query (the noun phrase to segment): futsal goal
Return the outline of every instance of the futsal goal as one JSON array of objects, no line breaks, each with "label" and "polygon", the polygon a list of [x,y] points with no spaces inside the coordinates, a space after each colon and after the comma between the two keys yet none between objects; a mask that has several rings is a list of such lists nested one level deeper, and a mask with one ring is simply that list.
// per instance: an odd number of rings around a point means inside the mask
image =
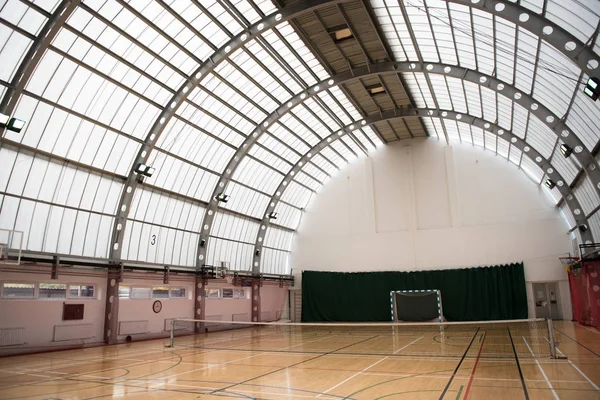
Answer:
[{"label": "futsal goal", "polygon": [[442,306],[441,291],[436,289],[423,289],[421,290],[398,290],[390,292],[390,297],[391,319],[393,323],[406,322],[444,322]]}]

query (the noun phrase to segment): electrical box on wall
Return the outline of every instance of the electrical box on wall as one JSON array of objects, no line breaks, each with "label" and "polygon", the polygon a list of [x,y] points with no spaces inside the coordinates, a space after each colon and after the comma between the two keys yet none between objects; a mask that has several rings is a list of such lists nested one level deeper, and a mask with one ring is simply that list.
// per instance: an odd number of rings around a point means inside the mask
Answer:
[{"label": "electrical box on wall", "polygon": [[68,320],[84,320],[84,304],[68,304],[64,303],[63,310],[63,321]]}]

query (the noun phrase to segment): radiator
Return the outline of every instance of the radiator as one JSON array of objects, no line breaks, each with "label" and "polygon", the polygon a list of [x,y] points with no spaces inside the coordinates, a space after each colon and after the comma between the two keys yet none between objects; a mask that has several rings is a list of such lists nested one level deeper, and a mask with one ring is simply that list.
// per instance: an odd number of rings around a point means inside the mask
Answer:
[{"label": "radiator", "polygon": [[236,314],[232,314],[232,321],[250,321],[250,319],[248,313],[240,313]]},{"label": "radiator", "polygon": [[20,328],[0,328],[0,346],[7,346],[25,344],[25,328]]},{"label": "radiator", "polygon": [[149,321],[145,320],[141,321],[119,321],[119,335],[143,334],[149,333]]},{"label": "radiator", "polygon": [[261,311],[261,321],[263,321],[267,322],[272,321],[272,311]]},{"label": "radiator", "polygon": [[[164,330],[166,331],[170,331],[171,329],[171,322],[175,319],[189,319],[189,317],[176,317],[174,318],[165,318],[164,323]],[[183,330],[187,329],[189,330],[193,330],[193,326],[194,324],[190,322],[187,322],[183,323],[183,322],[175,326],[175,330]]]},{"label": "radiator", "polygon": [[85,324],[63,325],[54,325],[54,341],[62,341],[80,339],[88,339],[94,337],[93,324],[89,323]]}]

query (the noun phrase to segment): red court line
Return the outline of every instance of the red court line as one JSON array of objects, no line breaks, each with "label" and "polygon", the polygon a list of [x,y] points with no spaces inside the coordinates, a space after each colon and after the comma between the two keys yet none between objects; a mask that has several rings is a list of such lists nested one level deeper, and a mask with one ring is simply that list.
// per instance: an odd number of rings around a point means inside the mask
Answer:
[{"label": "red court line", "polygon": [[479,361],[481,352],[484,345],[485,340],[487,332],[487,330],[484,334],[480,348],[472,370],[471,373],[467,387],[465,391],[464,397],[463,400],[467,400],[468,396],[472,383],[474,379],[475,372]]}]

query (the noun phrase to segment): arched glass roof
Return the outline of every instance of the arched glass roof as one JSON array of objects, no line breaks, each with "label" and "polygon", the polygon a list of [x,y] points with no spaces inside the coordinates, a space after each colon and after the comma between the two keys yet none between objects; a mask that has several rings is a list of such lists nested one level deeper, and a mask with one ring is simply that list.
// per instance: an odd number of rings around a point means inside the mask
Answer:
[{"label": "arched glass roof", "polygon": [[[0,228],[25,231],[24,249],[29,252],[191,268],[228,261],[231,269],[278,274],[289,274],[288,258],[293,234],[310,199],[338,168],[390,141],[423,136],[478,145],[510,160],[541,185],[549,178],[559,186],[549,191],[582,242],[600,237],[598,145],[600,126],[598,105],[582,94],[582,85],[598,66],[598,30],[600,4],[592,0],[553,1],[381,0],[294,1],[220,0],[0,0],[0,113],[28,122],[21,132],[3,129],[0,145],[0,216]],[[559,148],[563,143],[574,148],[574,155],[564,159]],[[434,110],[448,110],[455,119],[447,118]],[[150,177],[141,172],[147,165],[154,170]],[[582,223],[590,226],[586,233],[576,228]]]}]

